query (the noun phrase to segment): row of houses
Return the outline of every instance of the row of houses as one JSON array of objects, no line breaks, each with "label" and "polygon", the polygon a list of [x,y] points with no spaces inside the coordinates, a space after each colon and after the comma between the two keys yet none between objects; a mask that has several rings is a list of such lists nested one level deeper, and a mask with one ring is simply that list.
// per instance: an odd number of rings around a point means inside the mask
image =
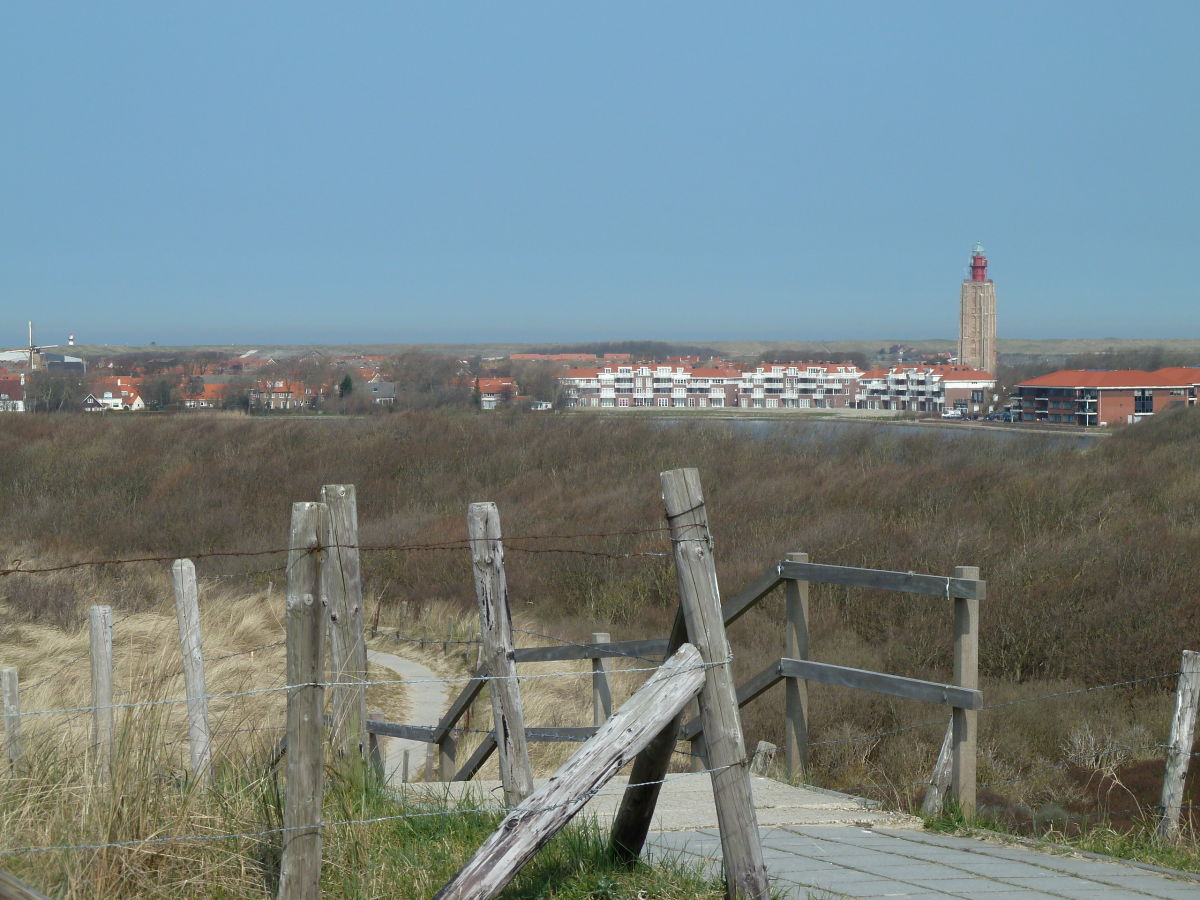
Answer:
[{"label": "row of houses", "polygon": [[662,407],[685,408],[822,409],[851,408],[937,412],[951,408],[967,413],[990,412],[996,403],[995,380],[990,373],[955,365],[913,365],[863,371],[852,363],[795,363],[743,366],[730,362],[707,368],[685,364],[661,364],[646,363],[570,369],[559,377],[564,406],[571,408],[613,408]]}]

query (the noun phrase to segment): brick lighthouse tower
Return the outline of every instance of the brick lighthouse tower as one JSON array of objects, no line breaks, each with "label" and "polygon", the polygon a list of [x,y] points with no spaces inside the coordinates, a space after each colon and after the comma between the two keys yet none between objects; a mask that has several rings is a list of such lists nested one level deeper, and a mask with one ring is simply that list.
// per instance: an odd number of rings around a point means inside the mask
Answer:
[{"label": "brick lighthouse tower", "polygon": [[982,245],[977,242],[973,251],[970,264],[971,274],[962,284],[960,314],[959,364],[983,370],[995,377],[997,370],[996,325],[996,297],[994,283],[987,276],[987,261]]}]

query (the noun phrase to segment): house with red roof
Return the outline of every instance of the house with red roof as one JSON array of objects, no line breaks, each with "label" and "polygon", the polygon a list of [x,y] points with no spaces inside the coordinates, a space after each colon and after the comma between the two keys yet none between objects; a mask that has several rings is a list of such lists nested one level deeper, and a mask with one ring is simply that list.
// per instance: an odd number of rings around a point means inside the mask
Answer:
[{"label": "house with red roof", "polygon": [[1139,370],[1062,370],[1022,382],[1017,387],[1021,421],[1090,426],[1135,422],[1173,405],[1196,405],[1200,390],[1200,367],[1168,367],[1151,372]]},{"label": "house with red roof", "polygon": [[83,398],[82,407],[84,411],[93,412],[115,410],[122,411],[139,411],[145,409],[145,403],[140,394],[140,378],[121,375],[119,376],[99,376],[88,379],[88,394]]},{"label": "house with red roof", "polygon": [[498,377],[480,377],[475,380],[475,388],[478,393],[481,410],[493,410],[499,405],[508,403],[515,399],[519,393],[518,386],[512,378]]},{"label": "house with red roof", "polygon": [[0,412],[22,412],[27,411],[26,402],[26,392],[23,374],[15,376],[0,376]]},{"label": "house with red roof", "polygon": [[258,380],[249,392],[249,403],[252,408],[266,410],[293,410],[313,407],[322,395],[322,389],[293,380],[276,378]]}]

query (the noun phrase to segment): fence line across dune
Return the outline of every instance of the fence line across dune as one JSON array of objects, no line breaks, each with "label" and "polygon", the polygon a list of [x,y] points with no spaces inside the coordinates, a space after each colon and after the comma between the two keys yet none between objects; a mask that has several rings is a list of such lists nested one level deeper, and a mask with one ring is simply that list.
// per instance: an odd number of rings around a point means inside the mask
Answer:
[{"label": "fence line across dune", "polygon": [[[501,623],[499,630],[473,639],[376,632],[377,637],[420,645],[477,646],[483,665],[464,677],[372,679],[350,649],[364,641],[361,607],[352,616],[326,604],[334,585],[359,597],[358,552],[449,550],[472,552],[484,624],[491,608],[508,610],[503,578],[503,551],[587,554],[620,558],[673,555],[677,561],[712,557],[706,519],[699,533],[672,526],[669,554],[616,554],[577,547],[521,548],[510,543],[649,535],[669,530],[660,528],[572,535],[529,535],[501,540],[498,527],[453,542],[388,547],[343,540],[324,523],[330,503],[297,504],[313,519],[282,550],[196,554],[197,558],[288,553],[288,637],[234,652],[204,656],[200,642],[196,572],[189,560],[172,560],[184,668],[143,679],[114,697],[111,653],[113,630],[134,613],[113,620],[109,607],[92,607],[92,647],[26,687],[44,686],[90,655],[93,675],[93,703],[22,711],[17,671],[6,668],[0,678],[6,753],[12,770],[23,760],[21,722],[32,717],[93,715],[91,758],[101,782],[112,765],[113,711],[187,705],[192,775],[200,781],[212,778],[212,737],[281,731],[271,726],[209,728],[206,703],[282,693],[288,696],[287,740],[277,747],[276,760],[286,750],[289,774],[284,826],[255,832],[4,850],[0,855],[293,834],[280,896],[292,896],[291,884],[310,884],[318,877],[322,828],[482,810],[411,814],[321,823],[319,796],[323,767],[321,730],[297,724],[323,718],[330,728],[336,757],[366,764],[373,736],[400,736],[428,743],[435,754],[425,776],[453,780],[471,779],[505,739],[521,738],[500,753],[508,808],[516,808],[532,787],[525,741],[589,742],[612,715],[611,675],[648,673],[657,678],[728,672],[733,656],[722,639],[720,654],[664,674],[659,663],[677,648],[679,637],[617,641],[598,631],[589,643]],[[783,768],[793,778],[807,774],[809,748],[876,739],[946,723],[946,719],[830,741],[809,741],[807,686],[815,681],[951,706],[950,724],[934,777],[924,784],[939,798],[953,797],[968,810],[974,805],[976,718],[980,712],[1179,677],[1179,699],[1169,742],[1117,749],[1169,751],[1159,828],[1165,837],[1177,837],[1180,814],[1194,807],[1182,802],[1182,783],[1190,758],[1200,686],[1199,655],[1186,652],[1180,671],[986,704],[978,687],[978,607],[987,590],[976,569],[960,566],[951,577],[811,563],[805,554],[795,553],[773,565],[720,606],[712,583],[720,628],[735,621],[780,585],[785,593],[784,651],[778,660],[737,688],[729,681],[729,718],[781,680],[786,692]],[[812,661],[808,630],[808,587],[811,582],[925,595],[952,602],[955,643],[954,683],[945,684]],[[593,725],[574,727],[527,727],[521,719],[518,686],[533,679],[591,679]],[[387,723],[364,713],[366,687],[422,684],[461,684],[464,688],[435,726]],[[286,647],[289,672],[284,684],[212,693],[204,687],[204,665]],[[708,714],[671,726],[666,753],[690,757],[697,772],[714,775],[748,767],[757,754],[736,753],[713,760],[711,701]],[[507,709],[494,708],[492,729],[459,724],[485,687],[496,697],[513,690]],[[80,567],[169,561],[156,556],[24,569],[18,564],[0,575],[39,574]],[[186,697],[115,700],[184,674]],[[532,673],[516,671],[518,663],[585,662],[589,667]],[[456,756],[460,738],[478,734],[484,739],[461,766]],[[512,632],[554,642],[553,646],[515,647]],[[299,639],[294,621],[304,607],[307,639]],[[665,784],[663,775],[638,779],[633,787]],[[986,788],[1034,777],[1030,774],[979,784]],[[735,866],[754,872],[753,852]],[[326,687],[335,696],[330,714],[324,715]],[[307,712],[294,714],[296,698],[305,698]],[[324,668],[326,640],[332,653],[328,677]],[[607,670],[609,659],[636,665]],[[1055,768],[1087,756],[1081,754],[1046,767]],[[676,740],[691,741],[691,751],[679,750]]]}]

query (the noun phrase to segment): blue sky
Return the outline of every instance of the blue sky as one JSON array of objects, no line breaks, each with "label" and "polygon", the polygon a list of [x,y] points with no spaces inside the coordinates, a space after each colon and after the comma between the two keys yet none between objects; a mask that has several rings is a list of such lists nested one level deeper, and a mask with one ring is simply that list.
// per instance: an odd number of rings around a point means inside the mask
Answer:
[{"label": "blue sky", "polygon": [[566,3],[38,2],[0,8],[0,177],[5,209],[0,224],[1,345],[20,345],[30,316],[46,342],[75,332],[84,343],[175,343],[565,341],[601,339],[764,340],[955,337],[958,287],[974,240],[985,242],[998,288],[1000,337],[1200,337],[1196,255],[1200,3]]}]

